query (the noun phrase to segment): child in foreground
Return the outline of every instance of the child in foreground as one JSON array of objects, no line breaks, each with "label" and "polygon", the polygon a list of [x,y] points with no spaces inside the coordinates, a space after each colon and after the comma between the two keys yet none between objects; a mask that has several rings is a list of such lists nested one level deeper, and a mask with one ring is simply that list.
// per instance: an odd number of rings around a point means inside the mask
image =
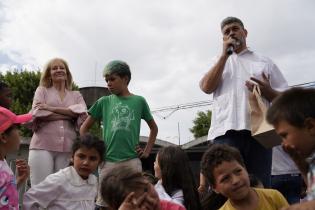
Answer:
[{"label": "child in foreground", "polygon": [[29,175],[29,167],[25,160],[16,160],[17,175],[15,177],[11,169],[8,165],[6,161],[5,156],[12,152],[16,152],[19,148],[20,144],[20,140],[19,131],[16,124],[26,123],[32,119],[32,115],[28,114],[22,115],[16,115],[9,110],[3,107],[0,107],[0,209],[18,209],[18,202],[19,204],[17,187],[18,187],[25,183]]},{"label": "child in foreground", "polygon": [[289,205],[280,192],[272,189],[268,189],[254,188],[250,187],[250,183],[249,176],[245,168],[240,152],[236,149],[227,145],[222,144],[218,144],[210,147],[203,156],[201,166],[202,172],[208,180],[213,190],[217,193],[219,193],[228,198],[224,205],[219,210],[242,210],[246,209],[251,210],[277,210]]},{"label": "child in foreground", "polygon": [[105,149],[104,142],[89,134],[81,136],[73,145],[71,162],[69,167],[62,169],[58,172],[50,175],[43,181],[38,184],[33,186],[24,194],[23,207],[24,210],[32,210],[46,208],[50,210],[91,210],[95,208],[95,200],[97,193],[97,180],[96,176],[92,174],[97,168],[105,154]]},{"label": "child in foreground", "polygon": [[309,201],[293,205],[288,208],[288,210],[307,209],[315,209],[315,134],[315,89],[313,88],[308,89],[300,88],[293,88],[284,92],[275,99],[272,104],[267,113],[267,119],[269,123],[273,124],[277,133],[282,137],[283,141],[282,145],[285,152],[287,152],[300,170],[308,189],[307,196]]},{"label": "child in foreground", "polygon": [[104,200],[109,206],[111,210],[185,210],[185,207],[169,201],[160,200],[155,190],[153,185],[139,172],[135,169],[127,166],[115,166],[110,172],[105,175],[101,184],[101,195]]}]

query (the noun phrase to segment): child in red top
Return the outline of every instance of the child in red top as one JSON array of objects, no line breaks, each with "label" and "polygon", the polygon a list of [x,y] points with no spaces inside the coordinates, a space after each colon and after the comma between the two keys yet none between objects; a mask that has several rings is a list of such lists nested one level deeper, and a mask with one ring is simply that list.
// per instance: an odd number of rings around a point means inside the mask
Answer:
[{"label": "child in red top", "polygon": [[32,115],[28,114],[22,115],[16,115],[9,110],[3,107],[0,107],[0,210],[11,209],[18,209],[18,196],[17,187],[26,181],[28,177],[29,173],[29,168],[25,160],[16,160],[17,175],[16,179],[11,169],[8,165],[5,159],[5,156],[12,152],[16,152],[19,148],[20,142],[19,132],[16,124],[24,123],[32,119]]}]

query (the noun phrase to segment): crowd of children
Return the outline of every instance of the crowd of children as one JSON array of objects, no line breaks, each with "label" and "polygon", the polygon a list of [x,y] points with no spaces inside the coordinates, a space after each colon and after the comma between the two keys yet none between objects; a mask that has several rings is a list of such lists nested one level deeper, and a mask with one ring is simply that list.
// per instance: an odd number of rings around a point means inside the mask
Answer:
[{"label": "crowd of children", "polygon": [[[235,148],[224,144],[214,144],[204,153],[201,163],[201,171],[210,187],[204,191],[207,195],[201,195],[197,188],[187,154],[179,147],[171,146],[162,148],[158,151],[154,165],[154,175],[157,181],[149,175],[144,177],[140,158],[148,157],[154,144],[158,130],[147,103],[143,97],[133,94],[128,90],[131,74],[128,64],[122,61],[112,61],[105,67],[103,76],[112,95],[102,97],[86,112],[88,116],[80,128],[80,136],[71,141],[72,151],[68,162],[69,166],[63,168],[55,173],[51,173],[38,183],[32,184],[30,189],[24,193],[23,202],[23,209],[27,210],[40,209],[48,209],[55,210],[70,209],[155,210],[185,210],[217,209],[228,210],[238,209],[253,210],[258,209],[269,210],[286,209],[290,210],[301,209],[315,209],[315,101],[315,89],[293,88],[285,91],[274,100],[268,111],[267,120],[274,125],[276,131],[283,139],[282,148],[292,159],[301,173],[307,185],[308,201],[299,203],[289,206],[287,200],[279,191],[272,189],[264,189],[260,182],[255,177],[248,174],[240,152]],[[1,81],[0,86],[0,209],[19,209],[18,189],[21,184],[26,182],[30,173],[30,168],[25,160],[16,160],[16,175],[12,172],[5,159],[8,154],[18,150],[20,142],[19,133],[17,125],[34,120],[33,114],[16,115],[9,110],[11,101],[11,92],[9,87]],[[52,105],[43,100],[39,107],[34,106],[32,113],[37,109],[58,113],[58,117],[49,121],[65,120],[74,122],[78,115],[74,106],[70,109],[51,109]],[[150,129],[149,139],[145,148],[139,147],[140,119],[145,120]],[[87,132],[97,120],[101,120],[103,124],[103,141]],[[56,73],[66,71],[58,66],[46,71],[47,82]],[[62,74],[58,76],[58,80],[66,82],[66,77],[61,78]],[[98,179],[94,174],[98,168]],[[64,62],[60,62],[60,66],[64,66]],[[65,95],[59,99],[65,99]]]}]

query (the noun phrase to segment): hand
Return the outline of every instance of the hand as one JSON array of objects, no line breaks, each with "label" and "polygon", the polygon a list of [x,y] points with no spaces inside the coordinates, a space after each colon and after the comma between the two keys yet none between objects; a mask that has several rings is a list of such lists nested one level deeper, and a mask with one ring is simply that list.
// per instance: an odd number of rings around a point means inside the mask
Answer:
[{"label": "hand", "polygon": [[281,210],[315,210],[315,200],[311,200],[313,201],[309,201],[293,205],[292,205],[288,207],[281,208]]},{"label": "hand", "polygon": [[48,105],[44,103],[37,103],[35,107],[39,109],[39,110],[43,110],[52,111],[52,107],[51,107]]},{"label": "hand", "polygon": [[[135,194],[136,193],[133,192],[129,193],[120,206],[118,210],[144,210],[148,209],[144,206],[144,200],[147,195],[147,193],[142,194],[138,199],[136,197],[135,199]],[[149,207],[148,210],[150,209]]]},{"label": "hand", "polygon": [[16,162],[17,175],[16,179],[17,181],[17,185],[19,185],[23,183],[25,183],[29,176],[30,172],[30,168],[26,161],[26,160],[21,159],[17,159]]},{"label": "hand", "polygon": [[142,149],[140,145],[137,145],[136,148],[135,148],[139,158],[141,159],[145,159],[149,157],[149,153],[147,153],[143,148]]},{"label": "hand", "polygon": [[223,50],[222,55],[225,56],[229,56],[231,55],[227,53],[227,49],[232,46],[234,46],[234,48],[236,47],[236,43],[240,43],[240,41],[238,39],[231,37],[228,38],[223,40]]},{"label": "hand", "polygon": [[[270,82],[268,77],[263,73],[262,72],[262,76],[263,80],[260,80],[256,78],[252,77],[250,79],[251,81],[246,81],[245,85],[247,86],[248,90],[252,92],[255,84],[256,83],[259,87],[262,95],[263,96],[269,101],[272,101],[279,93],[279,92],[271,88],[273,87],[270,86]],[[254,84],[252,81],[256,82]]]}]

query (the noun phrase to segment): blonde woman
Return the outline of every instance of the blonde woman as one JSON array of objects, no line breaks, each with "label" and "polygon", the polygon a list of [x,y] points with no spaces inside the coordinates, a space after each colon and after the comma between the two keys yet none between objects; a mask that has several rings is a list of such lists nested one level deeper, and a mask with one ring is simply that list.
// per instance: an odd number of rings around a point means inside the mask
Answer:
[{"label": "blonde woman", "polygon": [[48,175],[56,172],[60,169],[65,168],[69,163],[69,159],[71,155],[71,149],[73,141],[76,137],[78,129],[87,116],[86,105],[82,96],[78,91],[71,91],[72,81],[72,77],[67,62],[60,58],[54,58],[48,62],[43,72],[40,80],[40,84],[35,93],[31,111],[34,117],[33,128],[33,134],[30,145],[29,160],[31,185],[35,185],[44,180]]}]

